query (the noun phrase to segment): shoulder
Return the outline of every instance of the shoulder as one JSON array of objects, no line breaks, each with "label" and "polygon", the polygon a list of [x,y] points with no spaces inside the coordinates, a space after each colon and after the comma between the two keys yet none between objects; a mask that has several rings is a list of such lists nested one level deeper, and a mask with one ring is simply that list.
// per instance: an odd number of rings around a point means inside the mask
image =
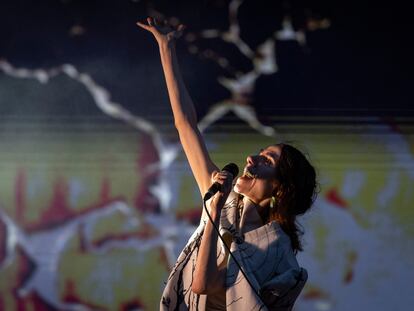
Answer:
[{"label": "shoulder", "polygon": [[243,234],[245,241],[255,244],[264,244],[268,245],[265,247],[276,247],[280,249],[283,248],[290,248],[290,239],[288,235],[284,232],[279,223],[275,221],[272,221],[256,229],[250,231]]}]

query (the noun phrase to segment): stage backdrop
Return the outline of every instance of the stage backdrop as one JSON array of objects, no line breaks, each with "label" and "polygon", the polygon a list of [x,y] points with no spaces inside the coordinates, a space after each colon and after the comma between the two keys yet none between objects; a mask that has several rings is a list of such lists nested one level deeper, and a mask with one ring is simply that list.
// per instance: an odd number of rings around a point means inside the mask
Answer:
[{"label": "stage backdrop", "polygon": [[[170,1],[109,1],[102,3],[67,1],[47,1],[42,5],[14,1],[7,7],[0,54],[0,310],[156,310],[166,280],[175,260],[198,223],[201,212],[201,197],[181,148],[174,128],[156,47],[150,35],[136,28],[134,20],[150,15],[192,25],[180,42],[178,48],[183,74],[195,102],[202,132],[213,160],[220,168],[230,161],[244,167],[247,155],[257,153],[262,147],[283,141],[291,143],[306,153],[317,169],[320,192],[312,210],[298,220],[304,228],[304,251],[298,254],[299,263],[308,270],[309,279],[295,306],[295,311],[405,310],[414,304],[411,283],[414,278],[414,210],[414,138],[412,110],[403,108],[409,100],[401,75],[399,57],[388,60],[389,52],[378,49],[372,59],[364,49],[371,46],[357,27],[364,25],[363,17],[350,24],[342,11],[319,1],[315,7],[306,8],[295,2],[279,1],[273,8],[263,2],[233,1],[199,2],[178,1],[174,7]],[[375,67],[381,57],[382,68]]]}]

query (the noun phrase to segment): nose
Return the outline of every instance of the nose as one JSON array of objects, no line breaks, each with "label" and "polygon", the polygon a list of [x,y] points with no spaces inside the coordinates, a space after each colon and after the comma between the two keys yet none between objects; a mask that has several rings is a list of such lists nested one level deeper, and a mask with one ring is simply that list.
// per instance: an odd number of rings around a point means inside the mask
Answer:
[{"label": "nose", "polygon": [[252,165],[254,165],[255,162],[254,157],[255,156],[249,155],[246,160],[247,164]]}]

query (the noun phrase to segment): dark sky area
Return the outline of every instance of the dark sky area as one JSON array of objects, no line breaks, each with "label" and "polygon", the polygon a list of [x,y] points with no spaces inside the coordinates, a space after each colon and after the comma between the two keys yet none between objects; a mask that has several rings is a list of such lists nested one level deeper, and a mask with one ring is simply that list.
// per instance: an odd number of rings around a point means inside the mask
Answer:
[{"label": "dark sky area", "polygon": [[[253,103],[260,117],[283,115],[404,116],[414,116],[412,60],[413,56],[412,39],[413,22],[405,16],[408,10],[393,3],[381,6],[376,2],[375,7],[361,1],[282,1],[246,0],[240,8],[239,17],[242,38],[252,47],[256,47],[269,37],[281,25],[282,17],[287,14],[291,15],[296,29],[302,28],[309,13],[316,18],[328,18],[331,22],[331,28],[307,32],[307,48],[300,47],[296,42],[277,42],[276,54],[279,71],[274,74],[260,77],[257,84]],[[135,21],[146,17],[154,9],[168,16],[177,16],[193,32],[208,28],[227,29],[227,1],[171,1],[131,1],[121,0],[105,1],[57,0],[29,1],[16,0],[0,2],[0,58],[4,58],[16,67],[45,68],[71,63],[80,71],[88,73],[100,84],[110,91],[113,99],[134,112],[147,117],[169,115],[165,87],[155,42],[149,34],[135,26]],[[223,74],[222,69],[212,62],[190,54],[185,47],[185,41],[178,44],[179,57],[186,83],[197,105],[198,114],[203,115],[214,102],[229,96],[228,91],[217,82],[216,77]],[[235,67],[248,71],[251,65],[234,48],[216,40],[206,43],[210,48],[223,51]],[[77,111],[100,114],[92,104],[87,108],[75,103],[65,103],[49,109],[51,113],[70,114]],[[0,99],[0,112],[4,115],[15,113],[16,101]],[[20,100],[22,105],[28,108],[19,110],[31,113],[42,110],[41,103],[32,104],[28,98]],[[74,35],[69,32],[76,25],[81,26],[83,33]]]}]

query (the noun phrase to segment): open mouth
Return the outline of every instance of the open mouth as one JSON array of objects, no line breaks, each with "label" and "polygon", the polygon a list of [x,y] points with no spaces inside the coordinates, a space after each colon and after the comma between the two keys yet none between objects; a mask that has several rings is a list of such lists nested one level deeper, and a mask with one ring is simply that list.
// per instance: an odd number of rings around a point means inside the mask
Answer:
[{"label": "open mouth", "polygon": [[243,172],[243,173],[242,177],[246,177],[252,179],[258,178],[256,177],[258,176],[254,174],[246,167]]}]

